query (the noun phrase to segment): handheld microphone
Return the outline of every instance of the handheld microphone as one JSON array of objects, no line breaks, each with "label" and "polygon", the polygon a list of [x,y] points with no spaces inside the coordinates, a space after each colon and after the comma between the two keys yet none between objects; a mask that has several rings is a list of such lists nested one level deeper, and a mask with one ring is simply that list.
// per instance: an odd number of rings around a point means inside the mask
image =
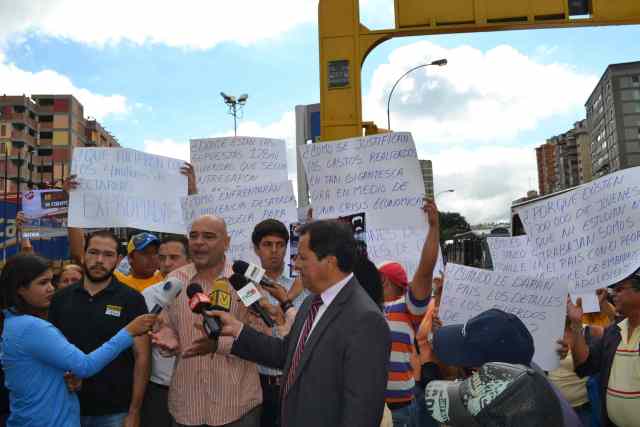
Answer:
[{"label": "handheld microphone", "polygon": [[230,283],[226,278],[220,278],[215,280],[212,287],[212,291],[209,296],[210,303],[213,310],[225,311],[229,312],[231,304]]},{"label": "handheld microphone", "polygon": [[268,327],[274,327],[274,322],[262,306],[260,306],[259,301],[261,297],[261,294],[254,284],[249,282],[247,278],[235,272],[229,279],[230,283],[236,291],[244,306],[250,309],[259,315],[263,321]]},{"label": "handheld microphone", "polygon": [[150,314],[158,314],[173,301],[175,300],[181,291],[184,284],[179,280],[175,278],[167,278],[160,288],[162,291],[155,295],[157,302],[150,311]]},{"label": "handheld microphone", "polygon": [[204,315],[204,311],[210,310],[212,307],[209,299],[203,292],[202,286],[196,283],[191,283],[187,288],[187,295],[189,298],[188,304],[192,312],[203,315],[203,326],[208,337],[216,340],[220,336],[221,327],[217,318],[208,317]]},{"label": "handheld microphone", "polygon": [[241,260],[235,260],[232,267],[233,272],[239,275],[243,276],[254,283],[259,284],[266,287],[275,287],[280,285],[275,281],[265,275],[265,270],[262,268],[254,264],[251,264]]}]

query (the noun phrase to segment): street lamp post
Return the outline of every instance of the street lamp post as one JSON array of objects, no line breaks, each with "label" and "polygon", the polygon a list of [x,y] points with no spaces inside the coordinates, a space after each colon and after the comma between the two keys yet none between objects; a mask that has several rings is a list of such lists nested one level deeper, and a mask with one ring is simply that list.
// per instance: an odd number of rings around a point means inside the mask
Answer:
[{"label": "street lamp post", "polygon": [[237,117],[239,112],[241,112],[248,99],[248,94],[242,94],[237,100],[235,96],[230,96],[222,92],[220,94],[223,98],[225,103],[229,109],[228,113],[233,116],[234,120],[234,136],[237,136]]},{"label": "street lamp post", "polygon": [[388,97],[387,108],[387,115],[388,123],[387,127],[389,131],[391,131],[390,120],[390,104],[393,93],[396,87],[401,80],[409,74],[418,69],[430,66],[443,66],[447,64],[447,59],[438,59],[440,60],[433,61],[429,63],[420,65],[413,68],[408,71],[399,78],[394,84],[390,92]]}]

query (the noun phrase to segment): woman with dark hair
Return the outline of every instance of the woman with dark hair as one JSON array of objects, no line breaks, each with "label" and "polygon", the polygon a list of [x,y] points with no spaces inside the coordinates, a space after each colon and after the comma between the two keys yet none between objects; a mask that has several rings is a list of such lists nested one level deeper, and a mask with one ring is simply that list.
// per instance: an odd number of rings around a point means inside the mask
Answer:
[{"label": "woman with dark hair", "polygon": [[61,332],[46,320],[47,313],[54,291],[51,281],[52,273],[46,260],[33,254],[19,254],[8,261],[0,276],[0,329],[1,333],[0,350],[6,385],[9,391],[11,413],[7,421],[7,426],[80,426],[80,408],[77,396],[67,390],[64,374],[69,371],[78,378],[87,378],[97,373],[115,358],[118,354],[132,345],[133,337],[147,333],[155,322],[156,316],[152,315],[139,316],[98,349],[87,355],[68,342]]}]

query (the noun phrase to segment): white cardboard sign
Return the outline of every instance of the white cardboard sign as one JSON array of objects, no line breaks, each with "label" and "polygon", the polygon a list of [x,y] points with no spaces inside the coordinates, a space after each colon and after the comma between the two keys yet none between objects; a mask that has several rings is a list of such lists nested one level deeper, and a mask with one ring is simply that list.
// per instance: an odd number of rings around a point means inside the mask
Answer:
[{"label": "white cardboard sign", "polygon": [[448,263],[446,269],[444,286],[439,315],[444,325],[464,323],[471,318],[489,309],[496,308],[519,317],[532,334],[535,348],[534,361],[545,370],[553,370],[559,366],[556,340],[563,336],[566,312],[566,286],[551,279],[538,278],[525,275],[492,271]]},{"label": "white cardboard sign", "polygon": [[131,227],[153,231],[182,234],[186,231],[181,217],[180,198],[187,195],[187,178],[180,173],[180,169],[185,163],[181,160],[150,154],[128,148],[90,148],[78,147],[73,150],[73,156],[71,173],[77,175],[79,187],[70,193],[68,225],[72,227],[85,228],[120,227]]},{"label": "white cardboard sign", "polygon": [[[494,271],[522,274],[526,274],[537,277],[546,278],[552,278],[555,276],[557,280],[561,280],[561,276],[550,273],[537,270],[538,266],[535,256],[535,252],[529,236],[523,235],[524,236],[504,237],[488,237],[487,242],[490,250]],[[598,300],[595,292],[589,292],[578,295],[571,293],[571,298],[574,303],[578,297],[582,298],[583,307],[584,313],[600,312]]]},{"label": "white cardboard sign", "polygon": [[424,226],[424,218],[420,210],[425,192],[422,176],[413,139],[410,133],[390,133],[330,142],[309,144],[299,147],[309,185],[309,191],[313,205],[315,218],[333,218],[366,211],[368,226],[393,229]]},{"label": "white cardboard sign", "polygon": [[565,193],[527,205],[516,210],[532,243],[538,271],[559,276],[568,283],[571,293],[585,293],[609,286],[627,277],[640,267],[640,167],[619,171],[578,187]]},{"label": "white cardboard sign", "polygon": [[196,174],[199,195],[223,188],[250,185],[254,183],[282,182],[288,180],[285,140],[250,137],[223,137],[221,138],[195,139],[190,140],[190,158]]}]

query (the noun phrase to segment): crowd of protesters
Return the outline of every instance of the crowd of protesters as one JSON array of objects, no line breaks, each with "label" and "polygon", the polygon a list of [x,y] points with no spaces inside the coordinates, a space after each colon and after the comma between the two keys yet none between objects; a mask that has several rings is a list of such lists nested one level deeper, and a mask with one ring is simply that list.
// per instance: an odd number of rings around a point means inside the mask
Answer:
[{"label": "crowd of protesters", "polygon": [[[212,216],[197,217],[189,226],[187,236],[158,237],[144,230],[122,243],[111,230],[85,231],[69,228],[72,261],[54,278],[50,264],[26,245],[4,265],[0,278],[1,357],[4,393],[0,408],[6,426],[229,426],[233,427],[354,426],[535,426],[640,427],[640,272],[598,292],[600,313],[584,314],[579,300],[575,305],[568,299],[564,335],[557,339],[561,367],[546,373],[532,361],[535,348],[532,336],[518,317],[493,308],[460,325],[442,325],[437,313],[446,279],[443,271],[436,271],[440,240],[438,211],[433,201],[425,201],[423,212],[429,230],[412,279],[402,264],[391,260],[375,266],[344,224],[334,221],[309,221],[300,230],[300,250],[293,267],[299,276],[289,275],[285,263],[290,236],[287,226],[274,218],[261,221],[251,232],[254,251],[271,285],[256,285],[262,296],[258,303],[273,321],[272,327],[242,304],[232,288],[229,312],[205,312],[222,326],[219,338],[211,338],[202,328],[202,316],[190,311],[189,296],[184,290],[159,314],[147,314],[162,301],[162,294],[170,280],[198,284],[208,296],[216,279],[234,275],[228,252],[231,239],[223,218]],[[185,166],[190,195],[196,192],[192,167]],[[69,178],[64,189],[74,191],[74,181]]]}]

